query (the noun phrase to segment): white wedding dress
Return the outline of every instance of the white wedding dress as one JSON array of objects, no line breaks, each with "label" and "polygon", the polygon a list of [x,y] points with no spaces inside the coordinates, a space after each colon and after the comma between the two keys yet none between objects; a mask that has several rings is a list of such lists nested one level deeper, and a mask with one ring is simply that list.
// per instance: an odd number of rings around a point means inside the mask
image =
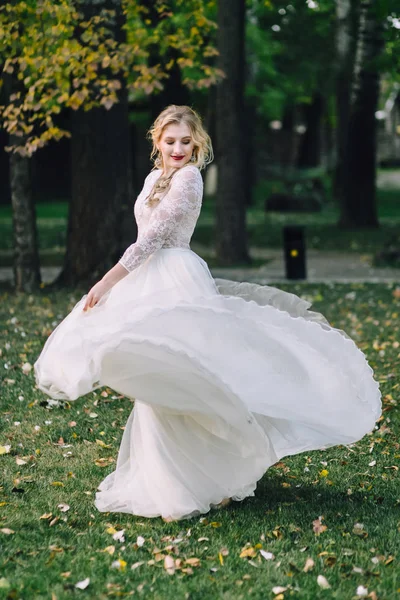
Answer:
[{"label": "white wedding dress", "polygon": [[382,410],[379,386],[363,353],[344,332],[330,326],[322,314],[308,310],[311,304],[295,295],[272,287],[212,278],[206,263],[188,246],[201,208],[203,185],[200,171],[189,163],[175,173],[169,190],[156,206],[149,207],[145,201],[161,171],[150,172],[134,207],[139,232],[137,242],[128,248],[119,261],[129,272],[91,310],[83,312],[86,294],[49,336],[34,366],[37,386],[52,398],[74,400],[104,385],[136,401],[124,430],[115,470],[102,480],[94,502],[99,511],[124,512],[147,517],[189,518],[204,513],[228,496],[237,501],[253,495],[258,481],[269,467],[283,456],[357,441],[372,429]]}]

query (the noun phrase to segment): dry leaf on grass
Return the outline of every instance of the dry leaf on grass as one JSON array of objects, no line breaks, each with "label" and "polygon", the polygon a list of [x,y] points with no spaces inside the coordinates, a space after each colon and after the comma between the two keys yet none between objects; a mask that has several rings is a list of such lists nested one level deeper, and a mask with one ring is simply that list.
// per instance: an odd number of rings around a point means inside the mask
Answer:
[{"label": "dry leaf on grass", "polygon": [[303,569],[304,572],[307,572],[311,570],[315,565],[315,564],[312,558],[308,557],[306,560],[305,565]]},{"label": "dry leaf on grass", "polygon": [[329,583],[326,578],[322,575],[318,575],[317,580],[318,585],[323,589],[328,589],[331,587]]},{"label": "dry leaf on grass", "polygon": [[316,535],[319,535],[328,529],[326,525],[322,524],[323,517],[319,517],[319,518],[313,521],[313,530]]}]

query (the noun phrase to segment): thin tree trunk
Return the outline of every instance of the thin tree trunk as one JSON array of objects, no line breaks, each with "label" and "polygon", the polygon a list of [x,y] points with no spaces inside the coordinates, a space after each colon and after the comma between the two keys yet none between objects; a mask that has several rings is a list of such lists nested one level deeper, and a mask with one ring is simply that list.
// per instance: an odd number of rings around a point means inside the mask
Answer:
[{"label": "thin tree trunk", "polygon": [[[14,240],[14,255],[13,268],[15,283],[15,290],[21,292],[32,292],[40,287],[41,279],[35,209],[32,196],[30,166],[30,158],[22,156],[18,153],[11,153],[10,158],[10,179]],[[21,137],[10,136],[10,145],[21,144]]]},{"label": "thin tree trunk", "polygon": [[304,106],[304,113],[306,124],[306,130],[301,140],[298,157],[298,167],[303,168],[309,168],[318,167],[321,163],[322,122],[324,111],[324,98],[318,91],[313,94],[312,103]]},{"label": "thin tree trunk", "polygon": [[383,28],[374,11],[373,0],[362,0],[360,7],[360,14],[359,31],[355,63],[350,115],[348,133],[346,168],[344,178],[343,202],[339,225],[343,227],[379,227],[376,200],[376,165],[377,143],[377,127],[375,114],[378,106],[380,79],[377,62],[383,48]]},{"label": "thin tree trunk", "polygon": [[350,97],[354,63],[356,31],[355,23],[358,0],[337,0],[336,4],[337,10],[336,45],[337,67],[336,90],[337,126],[336,153],[336,168],[334,182],[334,195],[342,208],[344,193],[344,166],[346,162],[348,133],[350,110]]},{"label": "thin tree trunk", "polygon": [[220,0],[218,10],[218,48],[219,52],[218,65],[224,72],[227,77],[217,85],[216,114],[216,127],[218,167],[217,203],[216,210],[216,250],[219,263],[226,265],[250,262],[247,246],[246,217],[246,188],[244,128],[243,118],[244,112],[243,92],[244,84],[244,42],[245,0]]}]

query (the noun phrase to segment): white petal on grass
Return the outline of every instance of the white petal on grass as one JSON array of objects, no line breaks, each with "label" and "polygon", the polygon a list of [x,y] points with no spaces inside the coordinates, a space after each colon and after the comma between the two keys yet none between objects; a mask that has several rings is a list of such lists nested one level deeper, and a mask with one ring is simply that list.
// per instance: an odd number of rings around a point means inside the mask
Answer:
[{"label": "white petal on grass", "polygon": [[318,575],[317,580],[318,585],[323,589],[328,589],[331,587],[329,583],[326,578],[322,575]]},{"label": "white petal on grass", "polygon": [[310,557],[309,556],[306,560],[305,565],[303,569],[304,572],[308,572],[309,571],[315,566],[314,560]]},{"label": "white petal on grass", "polygon": [[28,374],[32,369],[32,365],[28,362],[27,362],[22,365],[22,370],[24,374]]},{"label": "white petal on grass", "polygon": [[362,597],[367,597],[368,595],[368,589],[365,587],[361,585],[359,587],[358,585],[356,592],[357,596]]},{"label": "white petal on grass", "polygon": [[75,586],[77,588],[83,590],[87,588],[90,582],[90,578],[87,578],[81,581],[76,583]]},{"label": "white petal on grass", "polygon": [[61,503],[57,505],[59,506],[58,507],[61,511],[62,512],[67,512],[70,508],[69,504]]},{"label": "white petal on grass", "polygon": [[174,559],[171,555],[167,555],[164,559],[164,567],[168,574],[173,575],[175,572],[175,563]]},{"label": "white petal on grass", "polygon": [[139,561],[137,562],[133,564],[132,563],[131,569],[133,570],[146,563],[143,561]]},{"label": "white petal on grass", "polygon": [[112,536],[114,540],[116,540],[122,543],[123,542],[125,541],[124,535],[125,529],[118,531]]},{"label": "white petal on grass", "polygon": [[264,558],[266,560],[274,560],[275,557],[273,553],[260,549],[260,553]]},{"label": "white petal on grass", "polygon": [[286,587],[278,586],[274,586],[276,587],[272,588],[272,592],[276,595],[283,593],[289,589]]},{"label": "white petal on grass", "polygon": [[143,546],[145,542],[145,538],[141,536],[138,536],[136,541],[136,545],[137,543],[138,547],[142,547]]}]

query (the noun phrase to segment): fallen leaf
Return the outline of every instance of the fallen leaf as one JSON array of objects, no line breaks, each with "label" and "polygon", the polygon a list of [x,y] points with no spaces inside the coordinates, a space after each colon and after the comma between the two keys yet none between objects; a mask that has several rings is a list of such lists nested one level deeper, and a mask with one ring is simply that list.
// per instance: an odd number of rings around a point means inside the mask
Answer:
[{"label": "fallen leaf", "polygon": [[127,562],[121,559],[118,559],[111,564],[111,568],[113,568],[119,570],[123,570],[126,568]]},{"label": "fallen leaf", "polygon": [[0,455],[7,454],[11,451],[10,450],[11,446],[10,445],[6,445],[4,446],[0,446]]},{"label": "fallen leaf", "polygon": [[124,532],[126,531],[123,529],[124,530],[116,531],[113,535],[113,539],[122,543],[123,542],[125,541]]},{"label": "fallen leaf", "polygon": [[244,547],[241,552],[240,554],[240,558],[250,557],[253,558],[256,556],[257,556],[257,552],[253,547],[249,546],[250,547]]},{"label": "fallen leaf", "polygon": [[97,459],[94,461],[96,465],[96,466],[103,467],[109,466],[111,464],[116,460],[112,457],[108,457],[106,458],[101,458]]},{"label": "fallen leaf", "polygon": [[193,566],[200,566],[200,559],[196,557],[192,557],[192,558],[185,559],[185,563],[190,565]]},{"label": "fallen leaf", "polygon": [[289,588],[280,586],[276,586],[272,588],[272,591],[275,595],[282,594]]},{"label": "fallen leaf", "polygon": [[318,575],[317,580],[317,584],[323,589],[328,589],[331,587],[329,583],[326,578],[322,575]]},{"label": "fallen leaf", "polygon": [[137,562],[133,564],[132,563],[131,569],[133,570],[146,563],[143,562],[145,561],[139,561]]},{"label": "fallen leaf", "polygon": [[86,579],[79,582],[75,584],[75,587],[79,589],[83,590],[87,588],[90,582],[90,578],[86,578]]},{"label": "fallen leaf", "polygon": [[171,555],[167,555],[164,559],[164,567],[167,572],[169,575],[173,575],[175,572],[175,563],[174,559]]},{"label": "fallen leaf", "polygon": [[106,444],[103,440],[97,439],[96,440],[96,444],[103,448],[111,448],[112,446],[108,444]]},{"label": "fallen leaf", "polygon": [[319,518],[313,521],[313,531],[317,534],[315,535],[319,535],[328,529],[327,526],[322,524],[322,521],[323,517],[319,517]]},{"label": "fallen leaf", "polygon": [[118,532],[117,531],[113,526],[111,526],[106,529],[106,532],[110,534],[114,534]]},{"label": "fallen leaf", "polygon": [[273,553],[260,549],[260,554],[262,555],[265,560],[274,560],[275,557]]},{"label": "fallen leaf", "polygon": [[306,560],[305,565],[303,569],[304,572],[307,572],[311,570],[315,565],[315,564],[312,558],[308,557]]}]

